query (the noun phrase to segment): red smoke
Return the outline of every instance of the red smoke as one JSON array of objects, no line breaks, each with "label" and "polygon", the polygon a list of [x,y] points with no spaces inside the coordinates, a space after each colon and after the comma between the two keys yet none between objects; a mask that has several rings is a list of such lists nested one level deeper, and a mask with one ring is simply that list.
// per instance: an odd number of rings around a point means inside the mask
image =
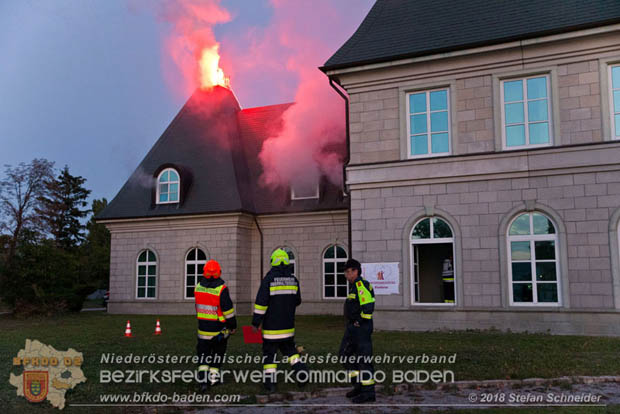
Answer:
[{"label": "red smoke", "polygon": [[315,186],[323,174],[334,184],[342,184],[342,162],[345,139],[345,112],[343,99],[329,86],[326,76],[317,69],[326,59],[334,47],[333,40],[325,37],[326,32],[340,23],[337,12],[326,2],[294,2],[279,0],[271,0],[275,12],[268,37],[275,37],[282,48],[288,49],[286,69],[297,74],[299,82],[295,95],[295,104],[283,114],[284,126],[281,132],[265,141],[259,157],[265,171],[260,182],[271,187],[292,185],[296,187],[306,188]]}]

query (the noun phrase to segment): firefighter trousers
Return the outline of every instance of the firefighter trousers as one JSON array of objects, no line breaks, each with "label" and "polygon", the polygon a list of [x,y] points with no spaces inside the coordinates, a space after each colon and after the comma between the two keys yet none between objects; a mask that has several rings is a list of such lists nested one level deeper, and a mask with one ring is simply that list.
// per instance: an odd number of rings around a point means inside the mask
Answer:
[{"label": "firefighter trousers", "polygon": [[[356,388],[361,386],[361,392],[374,395],[374,368],[372,362],[372,341],[371,336],[373,329],[373,324],[372,320],[363,320],[358,328],[351,322],[347,322],[344,335],[340,347],[339,356],[344,359],[344,368],[348,370],[351,381]],[[354,361],[349,360],[353,356]]]},{"label": "firefighter trousers", "polygon": [[276,379],[277,365],[275,361],[278,350],[288,358],[288,362],[295,372],[294,376],[298,383],[303,383],[307,381],[307,367],[301,360],[295,344],[294,337],[283,340],[263,340],[263,376],[265,384],[276,383]]},{"label": "firefighter trousers", "polygon": [[219,382],[220,378],[219,373],[223,358],[226,352],[228,338],[221,334],[209,340],[198,338],[197,347],[197,354],[199,358],[199,369],[198,378],[200,382],[204,382],[208,378],[212,384]]}]

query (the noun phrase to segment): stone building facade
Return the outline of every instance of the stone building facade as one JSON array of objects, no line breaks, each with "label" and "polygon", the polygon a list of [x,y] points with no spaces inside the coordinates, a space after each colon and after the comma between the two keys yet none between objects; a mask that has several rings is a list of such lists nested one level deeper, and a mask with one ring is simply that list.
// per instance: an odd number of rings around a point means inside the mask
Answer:
[{"label": "stone building facade", "polygon": [[[262,278],[261,267],[260,234],[254,218],[246,214],[228,214],[215,217],[178,217],[161,220],[114,222],[106,223],[112,234],[109,313],[191,314],[195,311],[193,297],[186,295],[187,259],[189,253],[196,248],[201,249],[207,258],[216,258],[222,266],[223,275],[239,313],[249,313]],[[268,270],[271,252],[280,247],[288,248],[294,254],[295,266],[303,297],[300,313],[328,313],[339,312],[341,303],[337,298],[324,297],[323,271],[325,251],[333,246],[341,246],[347,252],[347,212],[335,210],[330,212],[290,214],[257,217],[258,224],[263,232],[263,273]],[[152,251],[156,257],[156,292],[153,298],[137,298],[138,258],[143,251]]]},{"label": "stone building facade", "polygon": [[[474,11],[454,10],[461,22],[450,28],[450,17],[459,21],[438,2],[391,3],[379,0],[353,37],[321,69],[348,93],[350,154],[346,183],[351,195],[352,255],[364,263],[399,262],[401,293],[377,297],[377,326],[387,329],[492,328],[578,334],[620,335],[620,269],[619,264],[620,170],[620,98],[620,25],[584,20],[579,28],[558,24],[552,35],[549,28],[528,25],[527,10],[515,11],[507,21],[469,31],[468,14],[502,13],[483,9],[514,6],[490,4]],[[434,23],[446,30],[463,32],[438,48],[421,42],[425,34],[393,23],[395,19],[432,19],[436,10]],[[439,264],[447,262],[454,278],[447,285],[454,298],[442,291],[442,269],[427,262],[429,256]],[[434,241],[434,235],[424,235],[430,224],[451,230]],[[543,7],[536,12],[562,20],[565,9],[554,12]],[[610,7],[605,18],[620,15],[618,7]],[[511,41],[503,41],[501,36],[514,29]]]}]

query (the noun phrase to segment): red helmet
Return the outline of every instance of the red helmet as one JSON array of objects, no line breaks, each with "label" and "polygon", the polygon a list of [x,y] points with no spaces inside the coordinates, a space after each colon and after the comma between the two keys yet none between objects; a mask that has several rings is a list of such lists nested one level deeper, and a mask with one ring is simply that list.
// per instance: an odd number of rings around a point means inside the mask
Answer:
[{"label": "red helmet", "polygon": [[210,260],[205,263],[203,271],[206,278],[212,277],[215,278],[219,278],[221,274],[221,268],[218,262],[214,260]]}]

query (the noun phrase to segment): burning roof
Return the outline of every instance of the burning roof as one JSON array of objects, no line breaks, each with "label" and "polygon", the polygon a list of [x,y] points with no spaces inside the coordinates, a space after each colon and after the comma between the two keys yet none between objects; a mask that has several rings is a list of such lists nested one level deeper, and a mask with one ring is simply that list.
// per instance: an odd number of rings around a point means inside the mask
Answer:
[{"label": "burning roof", "polygon": [[[97,219],[116,219],[203,214],[229,212],[244,212],[258,214],[346,209],[348,205],[343,198],[341,189],[323,180],[319,199],[297,200],[291,201],[289,188],[270,189],[260,185],[259,179],[264,171],[259,156],[263,142],[282,128],[282,115],[293,103],[252,108],[242,110],[231,90],[220,86],[196,90],[106,209],[98,215]],[[180,203],[171,204],[155,204],[155,186],[158,173],[168,167],[174,167],[181,175]]]}]

